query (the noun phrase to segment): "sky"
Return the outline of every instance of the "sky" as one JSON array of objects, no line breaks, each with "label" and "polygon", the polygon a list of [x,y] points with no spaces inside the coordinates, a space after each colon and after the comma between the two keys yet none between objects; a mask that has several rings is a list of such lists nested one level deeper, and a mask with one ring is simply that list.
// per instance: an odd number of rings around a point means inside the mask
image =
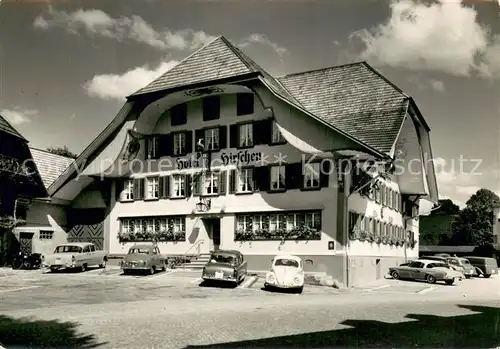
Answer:
[{"label": "sky", "polygon": [[439,1],[391,0],[252,0],[73,0],[0,0],[0,114],[6,118],[37,148],[68,146],[71,151],[79,153],[95,138],[114,117],[125,101],[124,97],[136,91],[172,67],[187,55],[219,35],[224,35],[271,74],[279,75],[365,60],[413,98],[431,128],[431,139],[438,177],[438,186],[441,198],[450,198],[462,206],[480,187],[500,191],[500,1],[444,0]]}]

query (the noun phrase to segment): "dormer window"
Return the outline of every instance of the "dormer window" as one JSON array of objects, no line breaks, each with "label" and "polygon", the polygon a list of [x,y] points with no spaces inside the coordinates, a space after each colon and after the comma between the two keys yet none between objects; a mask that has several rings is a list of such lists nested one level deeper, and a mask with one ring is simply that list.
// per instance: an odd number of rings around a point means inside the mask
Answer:
[{"label": "dormer window", "polygon": [[237,96],[237,116],[244,115],[253,114],[254,112],[254,94],[252,93],[238,93]]}]

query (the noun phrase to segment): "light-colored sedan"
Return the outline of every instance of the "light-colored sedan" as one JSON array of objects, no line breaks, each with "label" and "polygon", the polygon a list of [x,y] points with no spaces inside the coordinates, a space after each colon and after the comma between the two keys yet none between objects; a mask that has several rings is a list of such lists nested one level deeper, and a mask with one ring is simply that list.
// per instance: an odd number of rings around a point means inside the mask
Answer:
[{"label": "light-colored sedan", "polygon": [[419,259],[410,263],[406,266],[392,267],[388,270],[393,279],[423,280],[424,280],[432,284],[438,281],[444,281],[446,284],[451,285],[456,281],[461,281],[463,278],[463,274],[455,270],[445,263],[434,260]]},{"label": "light-colored sedan", "polygon": [[144,243],[142,244],[134,244],[129,250],[127,255],[121,260],[121,267],[123,274],[127,274],[133,271],[142,271],[147,272],[152,275],[159,270],[166,271],[166,259],[161,254],[158,248],[155,244],[150,244]]},{"label": "light-colored sedan", "polygon": [[301,258],[291,255],[281,255],[274,257],[272,263],[271,270],[267,273],[264,285],[266,289],[278,288],[279,289],[294,289],[300,293],[303,291],[304,283],[304,277],[303,262]]}]

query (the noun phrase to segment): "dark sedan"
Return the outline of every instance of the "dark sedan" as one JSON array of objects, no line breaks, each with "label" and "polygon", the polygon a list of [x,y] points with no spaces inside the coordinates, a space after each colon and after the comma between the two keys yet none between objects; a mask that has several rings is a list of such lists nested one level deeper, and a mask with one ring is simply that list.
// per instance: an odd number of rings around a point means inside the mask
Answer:
[{"label": "dark sedan", "polygon": [[205,266],[203,270],[202,277],[205,282],[229,282],[237,285],[245,279],[247,272],[247,263],[244,259],[243,255],[238,251],[232,250],[217,250],[212,253],[209,261]]}]

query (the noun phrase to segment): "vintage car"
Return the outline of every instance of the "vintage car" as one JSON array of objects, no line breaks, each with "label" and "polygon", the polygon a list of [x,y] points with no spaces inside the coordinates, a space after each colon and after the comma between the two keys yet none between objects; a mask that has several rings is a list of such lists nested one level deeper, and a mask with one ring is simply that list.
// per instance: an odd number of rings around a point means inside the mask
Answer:
[{"label": "vintage car", "polygon": [[120,266],[124,274],[128,274],[132,271],[142,271],[147,272],[152,275],[159,270],[166,271],[166,258],[162,256],[157,246],[152,243],[144,243],[142,244],[135,244],[129,249],[128,253],[122,260]]},{"label": "vintage car", "polygon": [[453,267],[459,267],[463,270],[465,278],[470,278],[475,275],[477,275],[477,273],[474,267],[470,264],[469,260],[468,260],[464,258],[454,257],[447,257],[446,259],[447,263]]},{"label": "vintage car", "polygon": [[442,281],[451,286],[455,281],[463,279],[463,274],[453,269],[445,263],[439,261],[433,260],[420,259],[410,263],[408,266],[389,267],[389,273],[393,279],[424,280],[432,284],[438,281]]},{"label": "vintage car", "polygon": [[244,259],[243,255],[239,251],[231,250],[217,250],[211,253],[210,259],[203,269],[202,278],[205,282],[229,282],[237,285],[245,279],[247,272],[247,263]]},{"label": "vintage car", "polygon": [[42,256],[43,268],[49,268],[52,272],[65,269],[80,269],[83,273],[89,266],[98,266],[102,268],[105,268],[107,261],[107,253],[104,251],[98,251],[93,243],[77,242],[73,243],[70,243],[57,246],[52,254]]},{"label": "vintage car", "polygon": [[304,286],[304,277],[303,262],[300,257],[289,255],[280,255],[275,257],[272,262],[271,269],[266,275],[264,286],[265,289],[279,288],[282,289],[294,289],[301,293]]},{"label": "vintage car", "polygon": [[487,257],[469,256],[463,257],[468,259],[470,263],[476,270],[479,275],[483,275],[484,278],[488,278],[494,274],[498,274],[498,264],[496,259]]},{"label": "vintage car", "polygon": [[420,259],[422,259],[439,261],[446,264],[452,268],[454,270],[462,273],[465,278],[465,270],[463,266],[455,264],[450,264],[448,260],[450,257],[446,257],[435,255],[433,256],[425,256]]}]

